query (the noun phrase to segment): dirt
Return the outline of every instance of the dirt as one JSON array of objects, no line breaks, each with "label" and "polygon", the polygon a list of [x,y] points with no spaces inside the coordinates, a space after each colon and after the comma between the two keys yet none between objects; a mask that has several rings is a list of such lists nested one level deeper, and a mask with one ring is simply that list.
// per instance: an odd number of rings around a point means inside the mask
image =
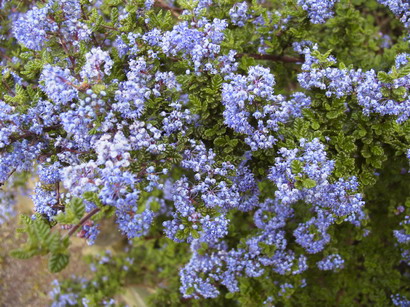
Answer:
[{"label": "dirt", "polygon": [[[51,301],[47,293],[52,289],[51,282],[55,279],[62,279],[72,275],[85,275],[82,273],[88,271],[87,265],[81,260],[82,256],[82,251],[87,245],[84,240],[73,238],[70,250],[70,262],[67,268],[60,273],[54,274],[49,272],[47,266],[47,256],[39,256],[24,260],[15,259],[9,256],[9,252],[14,249],[19,247],[24,240],[24,234],[16,238],[18,225],[18,217],[9,220],[6,224],[0,225],[0,307],[36,307],[49,306]],[[21,202],[19,208],[28,213],[27,200]]]},{"label": "dirt", "polygon": [[[118,231],[112,231],[115,226],[113,221],[104,221],[102,224],[102,230],[94,246],[88,246],[85,240],[74,236],[70,238],[70,261],[68,266],[61,272],[57,274],[50,273],[47,266],[48,262],[47,256],[39,256],[24,260],[16,259],[9,256],[10,251],[19,247],[25,240],[24,234],[20,235],[15,231],[19,226],[19,217],[14,217],[6,223],[0,226],[0,307],[41,307],[50,306],[51,300],[48,294],[52,288],[51,282],[55,279],[62,280],[73,275],[85,277],[90,273],[89,267],[83,260],[83,255],[93,255],[101,253],[107,249],[111,249],[121,242],[122,238]],[[124,293],[118,295],[114,298],[119,302],[125,303],[131,307],[146,307],[146,298],[153,290],[146,287],[130,286],[124,289]],[[32,215],[32,201],[26,197],[19,197],[17,211],[28,215]]]}]

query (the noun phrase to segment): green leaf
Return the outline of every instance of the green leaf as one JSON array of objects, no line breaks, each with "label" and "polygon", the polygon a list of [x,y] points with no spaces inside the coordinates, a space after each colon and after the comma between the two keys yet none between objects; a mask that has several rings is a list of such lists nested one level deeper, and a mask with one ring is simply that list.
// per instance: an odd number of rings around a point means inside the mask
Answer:
[{"label": "green leaf", "polygon": [[211,87],[215,90],[217,91],[218,90],[222,87],[223,79],[219,74],[215,75],[214,75],[211,80]]},{"label": "green leaf", "polygon": [[77,219],[74,213],[70,207],[66,207],[65,212],[63,213],[61,213],[54,217],[54,220],[61,224],[73,224],[75,223]]},{"label": "green leaf", "polygon": [[21,249],[15,249],[17,250],[13,250],[10,252],[10,256],[14,257],[12,258],[23,259],[28,259],[35,255],[35,250],[29,251],[28,251]]},{"label": "green leaf", "polygon": [[115,24],[118,20],[119,16],[119,13],[118,8],[114,7],[112,8],[111,9],[111,22]]},{"label": "green leaf", "polygon": [[311,125],[312,129],[317,130],[320,128],[320,124],[318,122],[314,121],[315,122],[311,122]]},{"label": "green leaf", "polygon": [[94,197],[96,196],[96,193],[89,191],[85,192],[84,192],[83,196],[85,200],[92,202],[94,201]]},{"label": "green leaf", "polygon": [[215,133],[214,129],[207,129],[206,131],[205,129],[204,135],[207,137],[211,137],[215,135]]},{"label": "green leaf", "polygon": [[403,98],[405,95],[407,91],[405,87],[401,86],[402,87],[399,87],[395,89],[393,89],[393,94],[397,95],[399,98]]},{"label": "green leaf", "polygon": [[228,292],[225,296],[225,298],[230,299],[234,298],[235,294],[234,292]]},{"label": "green leaf", "polygon": [[69,261],[69,255],[60,253],[52,253],[50,257],[48,265],[51,272],[55,273],[59,272],[66,267]]},{"label": "green leaf", "polygon": [[410,63],[406,65],[399,69],[399,73],[398,76],[399,78],[404,77],[410,75]]},{"label": "green leaf", "polygon": [[342,114],[343,114],[343,111],[337,110],[335,111],[331,111],[326,114],[326,117],[329,119],[334,119],[338,117]]},{"label": "green leaf", "polygon": [[227,146],[229,147],[225,147],[223,151],[226,153],[229,153],[233,151],[233,147]]},{"label": "green leaf", "polygon": [[200,237],[199,232],[197,230],[193,229],[191,232],[192,237],[196,239],[199,239]]},{"label": "green leaf", "polygon": [[390,83],[394,80],[393,79],[390,75],[383,71],[379,71],[381,72],[378,72],[377,76],[380,81],[384,83]]},{"label": "green leaf", "polygon": [[193,287],[189,287],[186,292],[187,295],[190,295],[194,293],[195,292],[195,288]]},{"label": "green leaf", "polygon": [[230,146],[235,147],[236,147],[239,141],[238,139],[233,139],[229,141]]},{"label": "green leaf", "polygon": [[222,146],[226,145],[227,142],[224,137],[218,137],[216,138],[215,138],[213,143],[214,143],[215,146]]},{"label": "green leaf", "polygon": [[77,197],[75,197],[71,200],[70,205],[70,207],[72,210],[76,218],[80,219],[84,214],[85,212],[85,206],[82,199]]},{"label": "green leaf", "polygon": [[293,160],[291,163],[291,167],[292,173],[296,175],[301,173],[303,170],[303,162],[298,160]]},{"label": "green leaf", "polygon": [[304,187],[302,182],[300,181],[296,181],[295,184],[295,188],[300,190],[301,189]]},{"label": "green leaf", "polygon": [[309,188],[307,189],[314,188],[316,185],[316,181],[312,179],[308,178],[306,180],[305,178],[302,182],[304,188]]},{"label": "green leaf", "polygon": [[39,240],[43,241],[46,240],[46,239],[50,232],[50,227],[43,221],[39,219],[36,219],[32,226]]}]

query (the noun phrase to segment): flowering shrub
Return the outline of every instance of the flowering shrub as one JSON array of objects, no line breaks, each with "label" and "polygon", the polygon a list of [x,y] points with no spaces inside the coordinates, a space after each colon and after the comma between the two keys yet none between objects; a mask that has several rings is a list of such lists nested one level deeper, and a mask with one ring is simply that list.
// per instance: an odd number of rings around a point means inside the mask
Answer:
[{"label": "flowering shrub", "polygon": [[[410,3],[402,0],[302,0],[230,1],[101,0],[1,1],[0,170],[0,224],[16,213],[13,200],[30,179],[36,182],[32,192],[33,216],[21,216],[21,232],[26,234],[26,243],[11,254],[22,260],[39,254],[49,258],[49,270],[57,273],[69,263],[70,236],[77,235],[92,245],[101,231],[120,232],[128,242],[123,250],[90,259],[92,276],[52,283],[53,306],[105,306],[122,305],[113,297],[129,284],[141,283],[157,289],[149,299],[153,306],[238,306],[326,306],[331,305],[410,306],[409,270],[410,260],[410,196],[409,192],[410,124]],[[108,219],[115,221],[115,228],[104,229]]]}]

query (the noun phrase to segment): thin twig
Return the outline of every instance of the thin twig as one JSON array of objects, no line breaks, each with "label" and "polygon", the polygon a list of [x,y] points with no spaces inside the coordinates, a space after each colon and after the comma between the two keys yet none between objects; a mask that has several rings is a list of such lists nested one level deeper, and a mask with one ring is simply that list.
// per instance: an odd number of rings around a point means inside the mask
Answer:
[{"label": "thin twig", "polygon": [[171,11],[171,13],[174,17],[178,18],[183,10],[179,8],[172,7],[167,4],[162,0],[157,0],[154,2],[154,6],[160,8]]},{"label": "thin twig", "polygon": [[[34,136],[38,136],[36,133],[32,132],[28,132],[21,135],[15,136],[10,136],[9,139],[11,143],[24,139],[28,139]],[[45,132],[49,132],[56,129],[60,128],[60,125],[56,125],[52,126],[43,128],[44,133]]]},{"label": "thin twig", "polygon": [[17,95],[15,93],[10,87],[4,79],[3,82],[3,83],[8,91],[9,94],[13,96]]},{"label": "thin twig", "polygon": [[255,59],[262,60],[278,61],[288,63],[303,63],[304,61],[304,59],[303,58],[299,58],[287,56],[272,55],[266,54],[237,54],[236,57],[239,58],[244,57],[242,56],[247,56]]},{"label": "thin twig", "polygon": [[4,186],[4,184],[13,174],[17,169],[16,168],[14,169],[9,173],[11,174],[8,174],[4,182],[0,182],[0,188],[3,184]]},{"label": "thin twig", "polygon": [[91,211],[85,216],[82,218],[78,224],[74,225],[64,237],[64,238],[72,236],[81,226],[85,224],[89,219],[100,211],[100,208],[96,208]]},{"label": "thin twig", "polygon": [[111,30],[120,32],[120,30],[118,28],[110,26],[104,25],[100,25],[101,27]]},{"label": "thin twig", "polygon": [[7,55],[0,50],[0,56],[5,59],[9,61],[10,62],[12,62],[12,58]]},{"label": "thin twig", "polygon": [[56,182],[56,194],[57,204],[60,204],[60,186],[59,182]]}]

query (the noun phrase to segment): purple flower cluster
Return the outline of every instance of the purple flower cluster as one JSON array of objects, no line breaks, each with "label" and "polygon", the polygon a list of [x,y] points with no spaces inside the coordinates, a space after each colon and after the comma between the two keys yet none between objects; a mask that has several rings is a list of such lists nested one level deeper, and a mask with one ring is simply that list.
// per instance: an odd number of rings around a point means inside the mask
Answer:
[{"label": "purple flower cluster", "polygon": [[[174,219],[170,221],[165,221],[164,224],[166,235],[179,242],[178,233],[184,232],[185,227],[190,227],[194,232],[198,232],[201,241],[212,243],[217,241],[226,235],[229,222],[224,213],[230,209],[239,207],[240,191],[235,183],[228,184],[229,177],[233,175],[236,169],[232,164],[225,162],[220,165],[216,165],[215,156],[212,150],[207,150],[203,144],[197,144],[193,141],[191,141],[192,148],[185,151],[183,160],[181,166],[194,172],[195,183],[190,183],[187,177],[183,177],[175,182],[173,193],[173,200],[176,211],[173,215]],[[201,213],[200,207],[197,206],[201,204],[216,211],[213,215]],[[192,241],[193,237],[191,232],[188,237],[188,242]],[[242,187],[242,191],[247,192],[246,187]]]},{"label": "purple flower cluster", "polygon": [[159,92],[150,89],[149,84],[153,77],[150,72],[150,68],[143,58],[138,58],[129,62],[130,69],[127,73],[127,80],[120,83],[115,97],[116,103],[113,104],[113,110],[122,114],[126,118],[139,118],[143,112],[146,100],[153,94],[159,97]]},{"label": "purple flower cluster", "polygon": [[[391,82],[383,82],[379,80],[374,70],[370,70],[363,75],[362,79],[357,88],[357,98],[360,105],[363,106],[363,111],[365,114],[376,113],[383,115],[390,115],[397,116],[397,121],[401,123],[407,120],[410,116],[410,96],[409,92],[410,88],[410,74],[396,79]],[[397,89],[403,89],[402,93],[398,99],[390,98],[390,93]]]},{"label": "purple flower cluster", "polygon": [[201,297],[212,298],[219,296],[219,291],[214,283],[219,283],[223,285],[231,292],[235,292],[239,291],[237,277],[243,275],[244,270],[249,276],[256,277],[260,276],[263,272],[258,263],[254,261],[242,251],[234,251],[236,250],[227,251],[223,245],[214,245],[217,251],[209,254],[202,255],[197,252],[200,247],[199,241],[194,241],[191,246],[193,254],[187,265],[180,271],[181,285],[180,289],[186,298],[197,298]]},{"label": "purple flower cluster", "polygon": [[[364,217],[362,195],[352,193],[359,187],[355,177],[348,180],[340,179],[331,184],[330,176],[334,168],[334,162],[327,159],[324,147],[316,138],[311,143],[301,139],[301,149],[282,149],[268,177],[275,182],[278,189],[275,194],[276,198],[260,203],[254,198],[256,209],[254,216],[254,222],[258,230],[254,235],[247,238],[245,247],[229,250],[222,239],[226,234],[227,227],[218,228],[222,218],[215,219],[214,228],[219,234],[210,240],[203,230],[199,239],[190,238],[193,255],[190,261],[181,271],[181,291],[186,298],[215,297],[220,293],[214,284],[224,285],[231,292],[238,291],[237,278],[241,276],[256,277],[262,276],[268,268],[281,275],[300,274],[307,269],[307,257],[292,250],[286,237],[286,227],[288,219],[295,217],[293,205],[301,201],[305,202],[314,216],[306,222],[300,222],[293,234],[296,242],[304,248],[307,253],[320,253],[331,240],[327,231],[339,217],[358,226]],[[187,196],[183,199],[179,198],[175,203],[178,211],[190,221],[197,217],[198,213],[190,200],[189,182],[185,179],[176,194]],[[319,268],[325,270],[334,270],[343,268],[343,259],[338,255],[330,255],[317,264]],[[200,159],[186,161],[184,165],[192,169],[196,172],[214,161],[210,151],[208,154],[199,154]],[[174,220],[165,224],[168,235],[171,228],[182,230],[187,226]],[[304,178],[313,181],[306,187],[299,187],[296,182]],[[199,252],[202,242],[206,242],[208,246],[207,252]],[[287,295],[284,288],[277,295]],[[201,219],[200,228],[205,226]],[[248,189],[252,190],[252,183]]]},{"label": "purple flower cluster", "polygon": [[356,71],[356,70],[341,69],[329,67],[323,67],[325,66],[335,64],[337,60],[332,56],[328,56],[325,63],[319,63],[318,59],[311,53],[318,52],[318,45],[313,45],[312,47],[304,46],[306,44],[295,43],[294,48],[305,56],[305,61],[302,66],[303,72],[298,74],[298,79],[299,83],[303,88],[308,89],[316,88],[327,91],[325,93],[327,97],[335,96],[339,98],[353,93],[355,84],[360,80],[361,74],[361,70]]},{"label": "purple flower cluster", "polygon": [[[21,130],[20,126],[23,118],[14,112],[15,108],[7,104],[0,100],[0,149],[1,149],[10,144],[10,136],[15,133],[19,133]],[[2,182],[1,178],[0,182]]]},{"label": "purple flower cluster", "polygon": [[402,229],[396,230],[395,229],[393,233],[396,239],[400,246],[402,253],[402,261],[406,263],[410,264],[410,251],[408,247],[408,245],[410,242],[410,216],[408,215],[407,214],[402,222],[400,222],[400,226],[402,226]]},{"label": "purple flower cluster", "polygon": [[163,200],[155,200],[151,198],[146,202],[144,211],[140,213],[138,212],[138,208],[135,206],[128,209],[124,208],[120,208],[117,212],[117,220],[118,226],[121,232],[125,234],[128,238],[132,238],[145,235],[147,234],[149,230],[154,218],[156,215],[150,208],[150,203],[153,201],[163,202]]},{"label": "purple flower cluster", "polygon": [[0,155],[0,183],[3,183],[15,172],[27,171],[32,170],[33,165],[33,161],[38,157],[42,149],[45,147],[43,143],[31,144],[26,140],[15,142],[9,146],[11,146],[10,151],[4,152]]}]

